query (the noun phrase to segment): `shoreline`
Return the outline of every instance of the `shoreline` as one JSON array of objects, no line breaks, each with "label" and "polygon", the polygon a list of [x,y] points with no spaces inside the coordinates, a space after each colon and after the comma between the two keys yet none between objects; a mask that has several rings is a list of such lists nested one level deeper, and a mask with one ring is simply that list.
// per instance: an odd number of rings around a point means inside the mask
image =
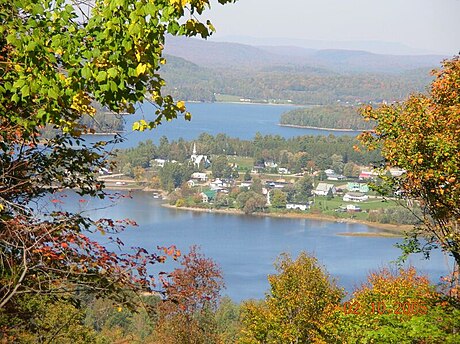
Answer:
[{"label": "shoreline", "polygon": [[376,223],[362,220],[337,218],[321,214],[301,213],[260,213],[246,214],[242,211],[234,209],[213,209],[189,207],[176,207],[175,205],[171,205],[167,203],[163,203],[161,206],[171,209],[187,211],[233,215],[240,215],[278,218],[301,219],[305,219],[340,223],[359,224],[378,229],[382,232],[380,233],[359,233],[361,232],[353,233],[340,233],[340,235],[353,236],[373,236],[390,237],[388,236],[397,237],[403,237],[405,232],[413,228],[411,225],[399,225]]},{"label": "shoreline", "polygon": [[290,103],[280,103],[258,102],[251,102],[229,101],[191,101],[189,100],[184,102],[194,104],[200,103],[209,104],[233,104],[252,105],[256,105],[279,106],[300,107],[309,107],[316,106],[318,105],[313,105]]},{"label": "shoreline", "polygon": [[360,132],[360,133],[368,131],[369,130],[349,129],[327,128],[310,126],[306,126],[289,124],[284,124],[278,123],[278,126],[291,128],[306,129],[311,129],[327,131],[347,132]]}]

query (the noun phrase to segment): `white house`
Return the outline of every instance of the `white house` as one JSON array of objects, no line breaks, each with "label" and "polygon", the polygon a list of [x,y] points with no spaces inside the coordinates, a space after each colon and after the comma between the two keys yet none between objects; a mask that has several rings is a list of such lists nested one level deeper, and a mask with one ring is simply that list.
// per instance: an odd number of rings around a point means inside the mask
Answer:
[{"label": "white house", "polygon": [[281,167],[279,168],[278,169],[278,173],[281,174],[289,174],[289,170],[286,168]]},{"label": "white house", "polygon": [[210,183],[210,187],[212,191],[213,190],[218,191],[223,190],[224,186],[224,182],[218,178]]},{"label": "white house", "polygon": [[204,182],[206,182],[208,179],[208,177],[206,173],[205,173],[196,172],[191,175],[192,180],[193,179],[198,180]]},{"label": "white house", "polygon": [[251,181],[244,181],[240,183],[239,187],[245,187],[250,188],[252,186],[253,182]]},{"label": "white house", "polygon": [[331,180],[335,181],[342,180],[346,179],[346,177],[342,175],[339,175],[334,173],[332,174],[327,175],[327,180]]},{"label": "white house", "polygon": [[312,192],[316,195],[321,196],[326,196],[330,191],[332,194],[336,194],[336,191],[337,193],[335,186],[332,184],[324,183],[320,182],[317,186],[315,190]]},{"label": "white house", "polygon": [[343,197],[343,201],[348,202],[362,202],[368,200],[368,195],[362,193],[348,192],[350,193],[346,193]]},{"label": "white house", "polygon": [[305,204],[299,204],[290,203],[286,204],[286,209],[300,210],[305,211],[308,209],[309,209],[309,205]]},{"label": "white house", "polygon": [[156,159],[154,159],[155,165],[159,167],[164,167],[164,166],[167,161],[168,160],[158,158]]},{"label": "white house", "polygon": [[354,205],[347,205],[346,208],[347,212],[360,212],[361,210],[362,209],[358,206]]},{"label": "white house", "polygon": [[335,174],[335,171],[332,169],[327,169],[324,171],[327,176]]},{"label": "white house", "polygon": [[278,164],[273,161],[265,161],[264,164],[265,167],[268,168],[274,168],[278,167]]}]

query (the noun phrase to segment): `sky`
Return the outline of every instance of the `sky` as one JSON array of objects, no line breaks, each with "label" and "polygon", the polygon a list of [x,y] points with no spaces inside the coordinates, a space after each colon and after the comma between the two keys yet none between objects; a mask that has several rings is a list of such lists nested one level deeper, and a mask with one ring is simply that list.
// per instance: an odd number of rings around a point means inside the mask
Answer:
[{"label": "sky", "polygon": [[208,15],[218,32],[211,39],[223,41],[227,40],[247,42],[250,36],[263,45],[271,41],[278,45],[282,38],[301,40],[340,41],[376,41],[400,43],[422,52],[440,53],[449,55],[458,54],[460,50],[460,0],[240,0],[235,3],[222,6],[214,0]]}]

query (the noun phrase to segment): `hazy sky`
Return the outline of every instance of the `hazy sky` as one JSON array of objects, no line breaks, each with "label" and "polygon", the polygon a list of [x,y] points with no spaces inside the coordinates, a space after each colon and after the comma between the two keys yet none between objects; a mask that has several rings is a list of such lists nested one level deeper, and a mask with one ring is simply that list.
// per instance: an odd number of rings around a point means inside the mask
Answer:
[{"label": "hazy sky", "polygon": [[213,3],[209,16],[217,29],[214,39],[220,39],[227,36],[248,36],[260,38],[281,37],[315,40],[342,41],[371,40],[402,43],[410,47],[452,55],[460,51],[460,0],[240,0],[236,3],[223,6]]}]

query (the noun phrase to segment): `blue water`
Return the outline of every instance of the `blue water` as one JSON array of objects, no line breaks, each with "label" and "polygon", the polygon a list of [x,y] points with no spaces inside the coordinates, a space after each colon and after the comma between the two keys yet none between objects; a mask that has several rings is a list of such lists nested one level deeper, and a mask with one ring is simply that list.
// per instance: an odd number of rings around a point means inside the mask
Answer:
[{"label": "blue water", "polygon": [[[256,133],[279,135],[286,138],[307,135],[351,135],[356,136],[359,132],[346,132],[282,127],[278,125],[282,113],[294,109],[294,106],[221,103],[188,103],[187,108],[192,114],[192,121],[185,121],[183,117],[164,123],[152,131],[136,132],[131,131],[133,121],[143,118],[147,121],[152,120],[155,109],[153,105],[146,103],[137,110],[135,115],[125,117],[126,121],[124,137],[126,141],[117,145],[118,149],[137,146],[138,142],[148,139],[158,143],[160,137],[164,135],[170,140],[175,140],[181,138],[188,140],[196,139],[202,133],[214,134],[223,133],[231,137],[246,139],[253,139]],[[93,137],[89,140],[100,139],[102,137]]]},{"label": "blue water", "polygon": [[[133,199],[122,199],[115,205],[105,209],[106,201],[92,199],[84,203],[78,202],[78,196],[71,194],[64,201],[68,210],[88,210],[91,215],[98,217],[109,217],[118,219],[129,218],[138,222],[139,226],[120,234],[127,247],[142,246],[152,251],[158,246],[175,245],[183,251],[195,244],[200,245],[203,252],[218,263],[222,268],[227,288],[224,293],[238,301],[250,298],[263,298],[268,289],[267,275],[274,273],[273,262],[283,251],[295,256],[303,250],[315,255],[342,287],[349,291],[364,282],[369,272],[388,265],[400,255],[400,251],[393,246],[402,240],[395,238],[342,236],[337,234],[345,232],[375,232],[375,229],[363,225],[295,219],[283,219],[247,216],[236,216],[207,213],[199,213],[165,208],[148,193],[136,193]],[[153,107],[148,104],[143,105],[136,114],[127,118],[125,141],[115,147],[122,148],[137,146],[138,142],[150,139],[157,143],[163,134],[170,140],[181,138],[188,140],[196,139],[203,131],[212,135],[222,133],[243,139],[252,139],[256,133],[280,135],[287,138],[303,135],[356,135],[357,133],[288,128],[278,126],[280,115],[294,107],[245,104],[203,103],[186,104],[193,115],[192,121],[188,122],[181,118],[165,123],[153,131],[135,132],[130,131],[133,122],[143,117],[147,120],[152,119]],[[422,273],[429,275],[433,283],[438,283],[440,275],[445,275],[449,269],[448,260],[439,252],[434,252],[429,262],[421,256],[412,256],[409,261]],[[98,140],[102,137],[89,137],[91,141]],[[173,268],[167,265],[158,269]]]},{"label": "blue water", "polygon": [[[243,216],[193,212],[166,208],[161,206],[161,201],[155,200],[150,193],[139,192],[134,194],[132,199],[124,198],[111,205],[110,201],[87,198],[88,202],[79,202],[80,197],[73,193],[67,192],[63,202],[66,209],[76,211],[87,211],[91,216],[121,219],[129,218],[136,221],[139,226],[127,230],[119,235],[128,247],[144,247],[150,251],[155,251],[158,246],[175,245],[184,252],[192,245],[199,245],[205,254],[217,262],[222,269],[226,285],[224,293],[236,301],[252,298],[263,298],[268,289],[267,275],[274,273],[273,262],[282,252],[289,252],[294,258],[300,251],[306,251],[316,256],[340,285],[350,292],[357,286],[364,282],[368,273],[385,266],[398,257],[401,252],[393,245],[402,240],[397,238],[369,237],[356,237],[337,235],[341,233],[366,232],[377,232],[378,230],[364,225],[295,219]],[[439,277],[446,274],[449,267],[446,259],[440,252],[434,252],[429,262],[419,255],[413,255],[408,262],[417,267],[419,272],[429,275],[433,283],[439,282]],[[157,271],[171,269],[172,265],[160,266]],[[103,242],[108,239],[102,236],[98,238]]]}]

